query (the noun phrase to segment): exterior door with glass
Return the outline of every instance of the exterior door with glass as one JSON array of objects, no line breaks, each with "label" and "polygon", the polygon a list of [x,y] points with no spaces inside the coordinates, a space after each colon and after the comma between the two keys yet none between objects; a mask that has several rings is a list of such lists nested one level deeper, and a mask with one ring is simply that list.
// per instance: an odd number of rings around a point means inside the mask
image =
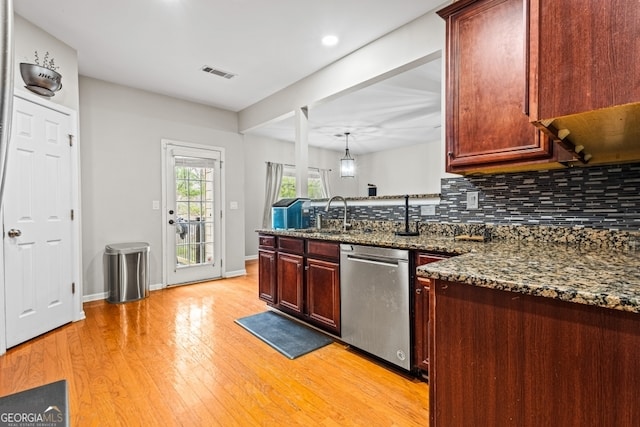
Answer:
[{"label": "exterior door with glass", "polygon": [[166,224],[167,230],[165,248],[167,271],[167,285],[184,284],[220,278],[222,274],[222,263],[220,238],[222,214],[220,197],[221,193],[221,151],[201,149],[170,144],[166,144],[166,162]]}]

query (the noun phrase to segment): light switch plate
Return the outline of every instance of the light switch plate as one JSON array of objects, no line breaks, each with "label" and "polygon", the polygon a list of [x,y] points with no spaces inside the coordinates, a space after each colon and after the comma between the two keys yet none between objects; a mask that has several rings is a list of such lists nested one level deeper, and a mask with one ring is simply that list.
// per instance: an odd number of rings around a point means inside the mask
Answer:
[{"label": "light switch plate", "polygon": [[231,201],[229,205],[229,209],[232,210],[237,210],[238,208],[238,202],[236,201]]},{"label": "light switch plate", "polygon": [[468,210],[473,209],[478,209],[478,199],[479,197],[478,192],[467,192],[467,208]]},{"label": "light switch plate", "polygon": [[152,209],[155,210],[159,210],[160,208],[160,201],[156,200],[153,200],[152,203]]}]

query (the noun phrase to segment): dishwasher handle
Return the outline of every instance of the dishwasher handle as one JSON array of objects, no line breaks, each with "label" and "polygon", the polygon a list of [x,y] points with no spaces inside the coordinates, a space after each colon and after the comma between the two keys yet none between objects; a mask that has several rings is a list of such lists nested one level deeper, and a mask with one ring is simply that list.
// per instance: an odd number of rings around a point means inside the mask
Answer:
[{"label": "dishwasher handle", "polygon": [[373,264],[388,266],[398,266],[400,262],[408,262],[405,260],[400,260],[395,258],[379,257],[374,257],[370,256],[349,254],[347,257],[348,260],[358,262]]}]

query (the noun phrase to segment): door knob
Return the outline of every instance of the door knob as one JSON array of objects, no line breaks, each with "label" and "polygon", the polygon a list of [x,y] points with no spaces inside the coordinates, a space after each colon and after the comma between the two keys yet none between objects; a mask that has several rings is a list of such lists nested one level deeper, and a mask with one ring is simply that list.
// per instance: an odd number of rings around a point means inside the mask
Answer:
[{"label": "door knob", "polygon": [[171,225],[175,224],[174,223],[174,220],[172,219],[167,222]]},{"label": "door knob", "polygon": [[8,234],[9,237],[12,238],[20,237],[21,235],[21,230],[17,229],[10,229],[7,234]]}]

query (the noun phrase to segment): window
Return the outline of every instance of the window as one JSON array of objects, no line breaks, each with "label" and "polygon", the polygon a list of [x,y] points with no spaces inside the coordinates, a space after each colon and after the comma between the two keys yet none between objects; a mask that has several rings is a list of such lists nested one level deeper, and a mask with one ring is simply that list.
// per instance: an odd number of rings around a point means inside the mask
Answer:
[{"label": "window", "polygon": [[[295,166],[289,165],[283,165],[283,172],[282,181],[278,197],[279,199],[286,198],[296,198],[296,173]],[[321,177],[320,170],[316,168],[308,168],[308,197],[314,199],[324,198],[328,197],[323,188]]]}]

